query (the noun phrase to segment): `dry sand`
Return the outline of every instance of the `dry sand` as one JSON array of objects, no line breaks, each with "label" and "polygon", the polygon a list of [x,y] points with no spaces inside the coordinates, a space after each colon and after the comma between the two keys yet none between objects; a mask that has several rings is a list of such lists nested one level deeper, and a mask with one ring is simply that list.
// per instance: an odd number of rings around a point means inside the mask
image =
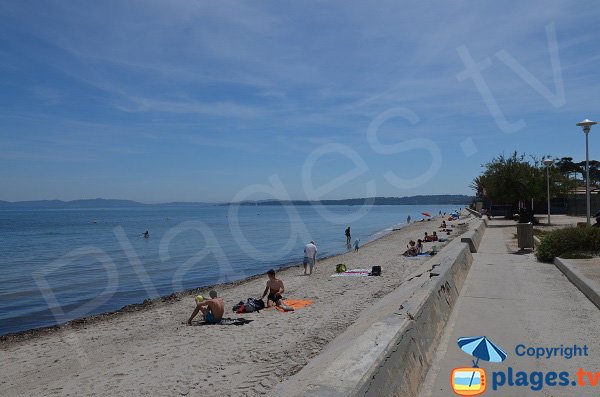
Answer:
[{"label": "dry sand", "polygon": [[[358,253],[351,252],[319,261],[315,273],[311,277],[303,276],[301,267],[292,267],[277,273],[286,285],[286,297],[293,299],[312,299],[314,304],[285,314],[272,309],[255,313],[236,315],[230,309],[238,301],[261,296],[267,277],[221,286],[218,290],[226,304],[226,317],[243,317],[254,321],[242,326],[188,326],[184,324],[194,307],[193,294],[187,294],[179,300],[155,304],[144,310],[111,316],[87,324],[65,327],[60,330],[23,339],[3,341],[0,345],[0,394],[4,396],[93,396],[102,395],[125,396],[147,395],[152,396],[255,396],[265,394],[277,384],[297,372],[331,340],[354,322],[362,310],[367,310],[379,298],[394,290],[426,259],[410,260],[401,256],[409,240],[421,237],[424,232],[437,230],[440,218],[430,222],[417,222],[363,246]],[[337,263],[344,263],[350,268],[369,268],[373,265],[382,265],[383,277],[331,277]],[[426,243],[426,250],[435,244],[440,248],[448,243]],[[459,235],[457,229],[451,237]]]}]

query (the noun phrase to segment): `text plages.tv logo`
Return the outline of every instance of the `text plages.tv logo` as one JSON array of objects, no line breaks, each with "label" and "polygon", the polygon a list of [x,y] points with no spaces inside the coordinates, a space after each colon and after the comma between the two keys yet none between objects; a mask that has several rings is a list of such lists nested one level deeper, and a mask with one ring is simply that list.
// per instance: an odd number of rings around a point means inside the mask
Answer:
[{"label": "text plages.tv logo", "polygon": [[[503,362],[507,355],[502,349],[485,337],[467,337],[458,339],[458,345],[464,352],[477,358],[473,363],[473,367],[467,367],[455,368],[452,372],[450,381],[454,392],[459,395],[466,396],[474,396],[482,394],[488,389],[495,391],[506,388],[514,388],[517,396],[526,391],[540,392],[546,388],[580,388],[582,393],[590,393],[591,389],[600,388],[600,372],[577,367],[572,371],[559,371],[553,370],[543,371],[535,370],[531,371],[515,369],[511,366],[491,372],[490,376],[486,376],[486,371],[478,366],[479,360],[494,362]],[[514,358],[524,357],[539,360],[561,358],[568,361],[576,357],[589,357],[588,346],[575,344],[571,345],[554,347],[528,347],[523,344],[519,344],[514,347],[515,354]],[[539,363],[534,367],[539,368]]]}]

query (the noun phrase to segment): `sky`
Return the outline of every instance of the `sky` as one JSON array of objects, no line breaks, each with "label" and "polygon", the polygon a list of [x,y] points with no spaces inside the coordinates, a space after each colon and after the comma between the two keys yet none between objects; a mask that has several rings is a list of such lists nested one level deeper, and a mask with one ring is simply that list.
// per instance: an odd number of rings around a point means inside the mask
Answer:
[{"label": "sky", "polygon": [[[129,199],[150,203],[172,201],[235,201],[245,199],[326,199],[427,194],[472,194],[469,183],[495,155],[516,151],[536,156],[585,158],[585,136],[575,124],[585,118],[600,119],[600,29],[600,5],[594,1],[485,1],[126,1],[0,1],[0,200],[108,198]],[[590,132],[590,158],[600,158],[600,128]]]}]

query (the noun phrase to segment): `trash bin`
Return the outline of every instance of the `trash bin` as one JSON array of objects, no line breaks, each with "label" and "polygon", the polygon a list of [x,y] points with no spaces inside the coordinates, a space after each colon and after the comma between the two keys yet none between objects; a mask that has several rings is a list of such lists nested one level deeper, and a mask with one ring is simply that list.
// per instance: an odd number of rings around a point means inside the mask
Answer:
[{"label": "trash bin", "polygon": [[521,250],[526,248],[530,248],[534,249],[533,227],[533,223],[518,223],[517,226],[517,234],[518,246]]}]

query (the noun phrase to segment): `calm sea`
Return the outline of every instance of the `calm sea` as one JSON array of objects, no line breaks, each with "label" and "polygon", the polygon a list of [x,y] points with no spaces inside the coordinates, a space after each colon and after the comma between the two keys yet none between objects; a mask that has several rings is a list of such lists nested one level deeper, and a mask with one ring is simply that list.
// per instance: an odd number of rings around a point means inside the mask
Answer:
[{"label": "calm sea", "polygon": [[[346,251],[344,231],[347,225],[351,226],[353,242],[358,237],[362,244],[404,224],[408,215],[414,220],[422,219],[421,210],[434,214],[453,211],[457,206],[289,206],[154,206],[135,208],[36,210],[0,210],[0,335],[13,332],[56,324],[75,318],[118,309],[126,305],[178,291],[239,279],[302,260],[304,244],[315,239],[321,257]],[[143,238],[142,232],[149,230],[150,238]]]}]

